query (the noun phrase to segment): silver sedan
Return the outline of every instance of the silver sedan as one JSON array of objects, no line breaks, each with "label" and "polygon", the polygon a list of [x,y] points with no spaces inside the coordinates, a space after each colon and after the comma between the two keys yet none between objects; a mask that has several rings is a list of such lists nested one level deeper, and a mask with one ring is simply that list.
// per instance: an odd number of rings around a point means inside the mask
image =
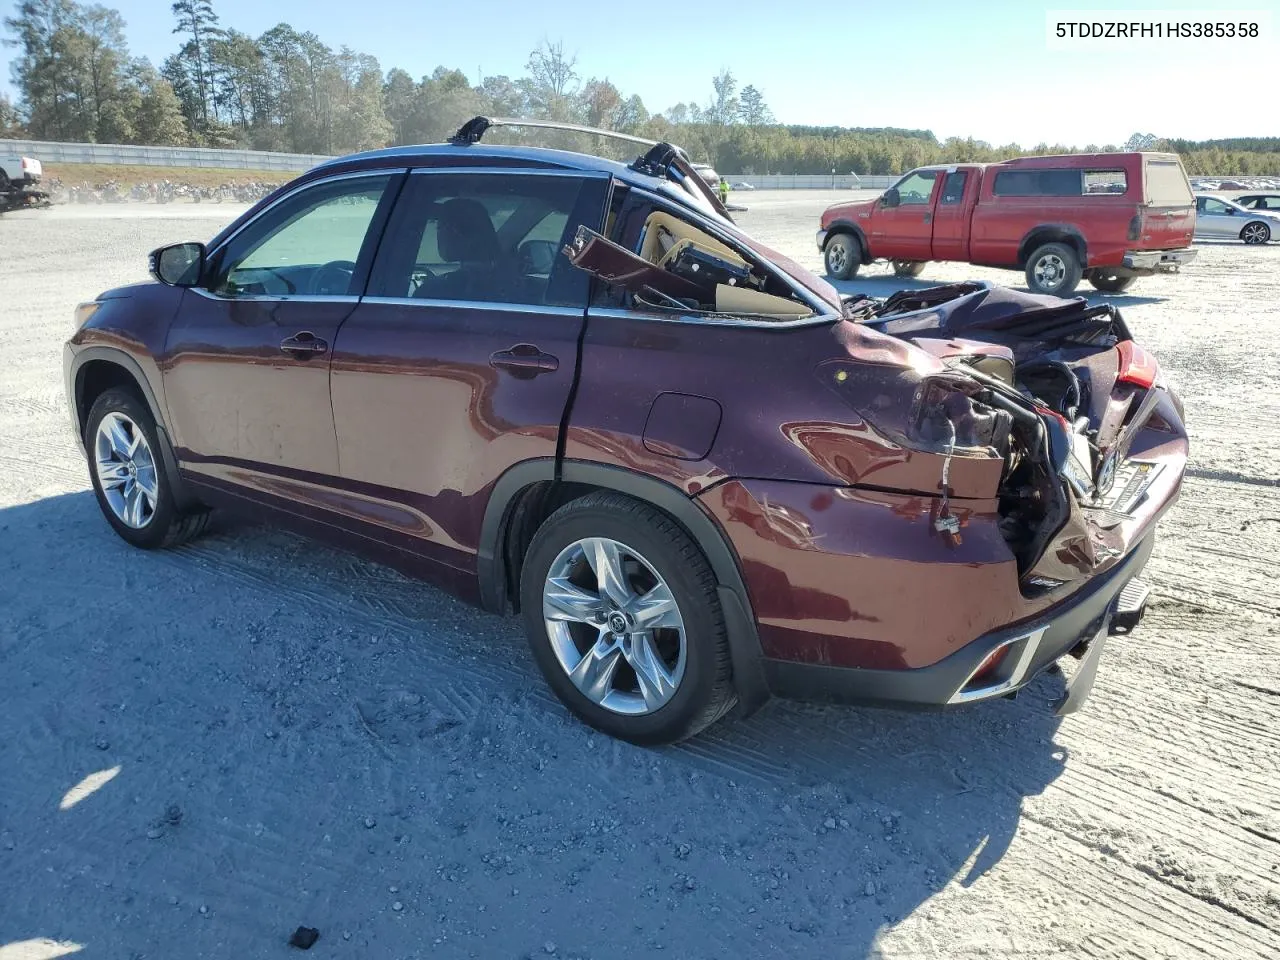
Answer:
[{"label": "silver sedan", "polygon": [[1239,239],[1248,244],[1264,244],[1272,240],[1280,240],[1280,216],[1267,212],[1247,209],[1231,201],[1203,194],[1196,194],[1197,213],[1194,234],[1198,237],[1224,239]]}]

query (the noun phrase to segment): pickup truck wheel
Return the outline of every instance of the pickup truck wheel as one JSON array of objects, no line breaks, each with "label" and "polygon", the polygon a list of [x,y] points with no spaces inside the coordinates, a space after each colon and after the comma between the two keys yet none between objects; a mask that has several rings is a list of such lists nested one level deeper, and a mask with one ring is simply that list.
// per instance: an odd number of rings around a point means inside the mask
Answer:
[{"label": "pickup truck wheel", "polygon": [[1105,271],[1094,271],[1089,277],[1089,281],[1094,288],[1102,292],[1111,292],[1116,293],[1125,291],[1135,282],[1136,276],[1123,276]]},{"label": "pickup truck wheel", "polygon": [[1075,251],[1067,245],[1055,242],[1044,244],[1033,251],[1027,262],[1025,275],[1028,287],[1033,293],[1062,297],[1069,296],[1077,287],[1082,277],[1082,267]]},{"label": "pickup truck wheel", "polygon": [[925,261],[897,260],[893,260],[892,265],[895,276],[902,277],[918,277],[923,270],[925,265]]},{"label": "pickup truck wheel", "polygon": [[1250,245],[1265,244],[1271,239],[1271,235],[1270,228],[1266,224],[1258,222],[1254,222],[1245,225],[1240,234],[1240,239],[1245,243]]},{"label": "pickup truck wheel", "polygon": [[824,251],[825,266],[828,275],[837,280],[848,280],[855,276],[862,262],[862,251],[860,241],[851,234],[841,233],[831,237],[827,241]]}]

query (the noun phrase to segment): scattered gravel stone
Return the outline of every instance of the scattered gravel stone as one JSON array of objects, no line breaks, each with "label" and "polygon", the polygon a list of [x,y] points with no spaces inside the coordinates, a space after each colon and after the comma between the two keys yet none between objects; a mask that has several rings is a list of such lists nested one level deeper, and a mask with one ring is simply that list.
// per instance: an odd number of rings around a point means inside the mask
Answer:
[{"label": "scattered gravel stone", "polygon": [[[289,945],[304,950],[310,949],[319,938],[319,933],[317,929],[300,926],[294,932],[288,941]],[[344,934],[344,939],[349,939],[349,934]]]},{"label": "scattered gravel stone", "polygon": [[183,812],[178,805],[173,804],[167,807],[164,818],[164,822],[172,826],[177,826],[182,822],[183,816]]},{"label": "scattered gravel stone", "polygon": [[98,750],[103,751],[109,749],[110,745],[109,741],[102,737],[99,737],[95,740],[94,745]]},{"label": "scattered gravel stone", "polygon": [[403,903],[398,900],[392,903],[391,907],[394,912],[401,912],[403,909]]},{"label": "scattered gravel stone", "polygon": [[836,821],[833,817],[829,817],[824,821],[823,826],[828,830],[832,830],[836,829],[837,825]]},{"label": "scattered gravel stone", "polygon": [[376,820],[372,817],[366,817],[363,822],[364,827],[367,829],[373,829],[376,825]]},{"label": "scattered gravel stone", "polygon": [[876,892],[876,887],[873,881],[868,880],[864,890],[864,895],[868,897],[874,896]]},{"label": "scattered gravel stone", "polygon": [[163,835],[163,831],[157,827],[153,827],[148,830],[146,835],[148,839],[160,839]]},{"label": "scattered gravel stone", "polygon": [[546,954],[553,955],[557,953],[557,945],[552,941],[548,940],[544,944],[543,948]]}]

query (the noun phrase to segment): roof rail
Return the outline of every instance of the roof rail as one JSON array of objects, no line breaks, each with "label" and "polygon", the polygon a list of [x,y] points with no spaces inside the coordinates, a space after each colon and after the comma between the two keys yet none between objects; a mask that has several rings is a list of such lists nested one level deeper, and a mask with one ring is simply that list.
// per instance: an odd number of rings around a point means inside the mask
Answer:
[{"label": "roof rail", "polygon": [[657,141],[619,132],[582,125],[545,120],[508,118],[493,118],[477,116],[463,124],[448,142],[457,145],[468,145],[478,143],[491,127],[531,127],[562,130],[588,134],[593,134],[650,146],[656,145]]}]

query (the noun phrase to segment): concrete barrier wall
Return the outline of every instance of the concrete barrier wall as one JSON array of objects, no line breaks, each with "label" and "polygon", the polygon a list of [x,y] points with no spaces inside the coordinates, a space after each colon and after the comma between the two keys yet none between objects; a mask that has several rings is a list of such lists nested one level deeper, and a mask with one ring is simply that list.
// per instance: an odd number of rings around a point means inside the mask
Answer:
[{"label": "concrete barrier wall", "polygon": [[331,158],[325,156],[221,149],[48,142],[1,139],[0,152],[31,156],[45,163],[72,163],[214,168],[300,172]]}]

